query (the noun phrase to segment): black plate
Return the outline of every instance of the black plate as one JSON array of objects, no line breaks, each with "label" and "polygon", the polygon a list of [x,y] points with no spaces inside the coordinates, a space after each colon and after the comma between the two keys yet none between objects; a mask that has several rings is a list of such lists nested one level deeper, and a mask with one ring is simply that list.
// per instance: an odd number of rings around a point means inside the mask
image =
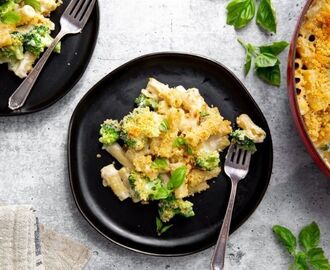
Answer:
[{"label": "black plate", "polygon": [[[188,219],[176,216],[173,220],[174,226],[162,236],[158,237],[156,233],[155,220],[157,213],[157,205],[152,203],[148,205],[135,204],[128,200],[120,202],[110,189],[102,186],[100,175],[100,169],[114,161],[109,154],[102,150],[98,138],[99,125],[107,118],[120,119],[133,109],[133,101],[139,94],[141,89],[146,86],[148,78],[152,76],[159,80],[172,86],[197,87],[205,98],[207,103],[219,107],[222,115],[233,122],[240,113],[248,113],[254,121],[266,131],[268,136],[265,142],[258,146],[258,152],[253,156],[249,175],[239,184],[237,198],[232,221],[231,232],[238,228],[255,210],[262,198],[266,190],[270,179],[272,168],[272,144],[270,132],[266,121],[262,113],[246,89],[233,74],[219,63],[198,56],[176,53],[159,53],[143,56],[133,60],[113,71],[91,89],[79,103],[73,114],[69,129],[68,148],[69,171],[72,190],[76,203],[81,213],[96,230],[108,239],[122,246],[138,252],[154,255],[169,256],[184,255],[205,249],[215,244],[225,212],[230,191],[230,181],[222,174],[214,181],[210,183],[212,188],[189,199],[193,202],[196,216]],[[103,156],[100,158],[95,157],[99,152]]]},{"label": "black plate", "polygon": [[[0,64],[0,116],[9,116],[27,114],[42,110],[53,104],[70,91],[72,87],[76,84],[83,74],[90,60],[97,40],[99,24],[99,10],[97,2],[96,5],[87,24],[81,34],[72,35],[64,37],[62,41],[62,51],[60,55],[53,53],[44,68],[24,106],[20,110],[12,111],[8,108],[8,99],[20,84],[22,80],[16,76],[13,72],[8,70],[7,64]],[[58,33],[60,28],[59,23],[60,18],[70,0],[64,0],[62,5],[55,11],[51,14],[51,20],[56,24],[56,28],[52,35],[53,37]]]}]

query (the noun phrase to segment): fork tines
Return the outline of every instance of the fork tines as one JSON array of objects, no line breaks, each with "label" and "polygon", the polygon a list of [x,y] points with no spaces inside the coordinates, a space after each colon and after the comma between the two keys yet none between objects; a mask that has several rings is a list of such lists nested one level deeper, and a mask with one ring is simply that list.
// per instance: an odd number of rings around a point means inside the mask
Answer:
[{"label": "fork tines", "polygon": [[242,167],[250,165],[249,164],[251,156],[251,152],[243,149],[236,144],[231,144],[228,150],[228,152],[226,158],[226,164],[242,166]]},{"label": "fork tines", "polygon": [[69,4],[67,8],[64,13],[73,17],[79,21],[80,21],[87,17],[88,18],[93,9],[94,3],[95,5],[96,0],[72,0]]}]

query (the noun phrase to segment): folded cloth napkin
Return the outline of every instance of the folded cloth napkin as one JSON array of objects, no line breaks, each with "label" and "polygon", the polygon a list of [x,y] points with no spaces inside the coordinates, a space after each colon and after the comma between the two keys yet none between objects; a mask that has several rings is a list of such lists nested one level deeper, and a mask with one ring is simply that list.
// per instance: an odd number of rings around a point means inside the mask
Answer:
[{"label": "folded cloth napkin", "polygon": [[89,259],[91,254],[87,247],[79,243],[65,237],[51,230],[44,226],[39,224],[32,206],[25,205],[19,206],[0,206],[0,270],[7,270],[75,270],[82,269]]},{"label": "folded cloth napkin", "polygon": [[36,218],[32,207],[28,206],[2,206],[0,209],[0,268],[6,270],[19,269],[17,270],[24,269],[28,270],[36,269],[36,248],[34,238]]}]

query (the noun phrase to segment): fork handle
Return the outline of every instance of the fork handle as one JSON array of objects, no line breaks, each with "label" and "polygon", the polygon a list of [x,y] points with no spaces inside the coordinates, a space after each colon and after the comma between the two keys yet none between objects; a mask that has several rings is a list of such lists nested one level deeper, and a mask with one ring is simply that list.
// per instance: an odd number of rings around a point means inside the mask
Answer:
[{"label": "fork handle", "polygon": [[211,263],[211,270],[221,270],[224,268],[225,254],[227,241],[229,234],[230,227],[232,216],[235,200],[237,188],[238,181],[232,179],[231,184],[231,191],[229,200],[226,212],[221,229],[214,252],[213,257]]},{"label": "fork handle", "polygon": [[22,107],[24,104],[29,94],[46,62],[57,44],[67,33],[61,30],[48,48],[43,54],[42,56],[29,74],[25,79],[15,91],[9,99],[8,102],[8,107],[12,110],[16,110]]}]

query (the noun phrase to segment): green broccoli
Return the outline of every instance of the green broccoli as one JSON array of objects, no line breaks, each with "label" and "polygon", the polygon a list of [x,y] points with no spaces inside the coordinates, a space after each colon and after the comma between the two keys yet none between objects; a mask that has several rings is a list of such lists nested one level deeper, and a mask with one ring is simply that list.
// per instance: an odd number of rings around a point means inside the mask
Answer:
[{"label": "green broccoli", "polygon": [[131,187],[134,191],[136,196],[137,197],[141,200],[145,201],[152,200],[159,200],[167,198],[170,194],[169,190],[163,186],[162,180],[159,178],[152,180],[151,181],[149,177],[145,176],[141,173],[134,171],[132,171],[128,179],[129,183]]},{"label": "green broccoli", "polygon": [[131,137],[126,133],[128,132],[122,131],[120,134],[120,138],[124,141],[125,145],[129,148],[131,148],[138,151],[142,149],[146,146],[147,142],[147,138],[144,137],[140,138],[135,138]]},{"label": "green broccoli", "polygon": [[16,4],[14,0],[1,0],[0,3],[0,16],[4,15],[6,13],[15,9],[15,6]]},{"label": "green broccoli", "polygon": [[160,218],[163,222],[167,222],[171,219],[176,215],[181,215],[185,217],[191,217],[195,215],[194,211],[193,210],[193,203],[189,202],[190,201],[185,201],[181,199],[176,199],[173,197],[168,197],[167,199],[163,200],[160,201],[158,205],[159,207],[159,214]]},{"label": "green broccoli", "polygon": [[12,0],[1,0],[0,3],[0,20],[2,23],[9,24],[13,24],[17,23],[20,19],[20,15],[15,10],[16,3],[20,1]]},{"label": "green broccoli", "polygon": [[7,61],[5,62],[12,60],[17,61],[15,60],[20,60],[24,58],[23,45],[22,40],[23,42],[23,36],[20,34],[16,32],[11,34],[12,38],[12,45],[6,46],[2,48],[0,48],[0,61]]},{"label": "green broccoli", "polygon": [[101,137],[99,138],[99,142],[103,143],[104,146],[109,146],[113,144],[119,139],[120,135],[120,126],[117,120],[106,120],[101,126],[100,133]]},{"label": "green broccoli", "polygon": [[250,153],[255,153],[257,150],[254,142],[244,134],[243,130],[239,129],[236,130],[230,134],[232,142],[235,143],[243,149],[252,152]]},{"label": "green broccoli", "polygon": [[155,100],[144,95],[145,94],[140,94],[140,96],[135,99],[135,104],[139,107],[148,107],[154,110],[156,110],[158,106],[158,102]]},{"label": "green broccoli", "polygon": [[203,170],[210,171],[218,167],[219,167],[220,160],[219,156],[219,152],[215,151],[210,153],[203,152],[198,155],[195,162],[197,167]]},{"label": "green broccoli", "polygon": [[149,198],[152,200],[159,200],[166,199],[170,194],[172,192],[165,187],[164,187],[161,179],[160,178],[156,178],[156,179],[147,183],[146,188],[150,193]]},{"label": "green broccoli", "polygon": [[53,39],[50,35],[50,30],[47,26],[41,25],[37,26],[35,26],[32,30],[24,35],[24,40],[23,42],[25,51],[28,51],[32,53],[36,56],[39,57],[42,52],[44,51],[45,47],[49,46]]},{"label": "green broccoli", "polygon": [[55,47],[54,50],[55,53],[60,54],[61,52],[62,46],[61,42],[58,42]]}]

